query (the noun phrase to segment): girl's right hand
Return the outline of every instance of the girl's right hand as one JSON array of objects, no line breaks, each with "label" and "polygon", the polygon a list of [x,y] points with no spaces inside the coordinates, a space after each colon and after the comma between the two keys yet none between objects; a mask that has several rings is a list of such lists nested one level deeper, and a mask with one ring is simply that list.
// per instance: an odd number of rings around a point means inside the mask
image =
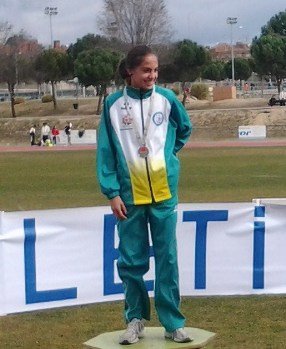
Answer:
[{"label": "girl's right hand", "polygon": [[116,217],[117,218],[121,220],[127,219],[126,213],[127,215],[127,210],[120,196],[117,196],[110,200],[110,202],[111,208],[113,212],[113,213]]}]

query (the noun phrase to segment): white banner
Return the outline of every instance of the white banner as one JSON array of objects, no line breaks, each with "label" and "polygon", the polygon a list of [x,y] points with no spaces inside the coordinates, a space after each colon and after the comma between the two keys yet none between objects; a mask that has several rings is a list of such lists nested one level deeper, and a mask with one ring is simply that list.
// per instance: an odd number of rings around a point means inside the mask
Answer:
[{"label": "white banner", "polygon": [[[96,142],[96,130],[89,129],[91,130],[84,130],[84,132],[83,132],[79,130],[71,130],[71,144],[95,144]],[[57,143],[61,145],[67,145],[68,141],[67,136],[65,132],[61,130],[59,134],[59,136],[57,136]]]},{"label": "white banner", "polygon": [[266,138],[266,126],[264,125],[252,125],[248,126],[239,126],[238,135],[239,133],[239,138],[253,139],[262,138]]},{"label": "white banner", "polygon": [[[116,266],[118,241],[114,218],[109,207],[84,208],[2,213],[0,223],[0,315],[17,312],[122,299],[122,285],[117,273]],[[178,206],[178,221],[177,232],[181,295],[223,295],[273,293],[286,293],[286,256],[285,252],[286,238],[285,230],[286,222],[286,206],[276,205],[257,206],[253,203],[183,204]],[[154,274],[153,257],[151,257],[151,269],[146,276],[148,287],[152,294]]]}]

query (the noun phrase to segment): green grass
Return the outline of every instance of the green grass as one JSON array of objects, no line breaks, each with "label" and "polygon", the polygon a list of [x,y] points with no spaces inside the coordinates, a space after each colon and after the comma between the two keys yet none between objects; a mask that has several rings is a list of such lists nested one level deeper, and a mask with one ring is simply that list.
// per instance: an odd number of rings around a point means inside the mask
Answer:
[{"label": "green grass", "polygon": [[45,209],[54,208],[94,206],[100,203],[106,202],[100,193],[95,174],[95,162],[94,151],[62,152],[50,152],[48,148],[46,152],[10,153],[4,153],[0,154],[1,177],[0,190],[1,191],[0,204],[1,209],[5,211],[18,210]]},{"label": "green grass", "polygon": [[[83,207],[108,204],[107,200],[101,195],[95,176],[95,151],[61,152],[55,152],[47,150],[43,152],[13,153],[0,153],[1,180],[0,185],[0,209],[6,211],[75,207]],[[278,148],[237,148],[199,149],[185,150],[180,153],[181,163],[181,176],[179,190],[180,202],[235,202],[250,201],[254,198],[265,197],[286,197],[286,148],[280,147]]]},{"label": "green grass", "polygon": [[282,147],[277,148],[236,148],[200,149],[186,150],[181,153],[182,167],[181,178],[179,190],[180,202],[237,202],[250,201],[254,198],[267,197],[286,197],[286,189],[285,185],[286,175],[286,149]]},{"label": "green grass", "polygon": [[[100,194],[95,175],[95,155],[93,151],[67,152],[52,152],[47,151],[30,153],[0,153],[1,180],[0,185],[0,210],[8,211],[104,205],[109,204]],[[257,197],[286,197],[286,148],[275,148],[195,149],[182,151],[180,155],[182,165],[179,192],[180,202],[248,202]],[[286,337],[285,296],[245,296],[243,297],[183,297],[182,308],[187,318],[187,326],[202,328],[219,333],[217,337],[207,348],[249,349],[284,349]],[[84,341],[103,332],[121,329],[125,326],[122,318],[123,302],[106,303],[12,315],[0,318],[0,349],[21,349],[80,349]],[[149,325],[159,326],[152,305],[153,318]]]},{"label": "green grass", "polygon": [[[201,328],[216,332],[218,337],[206,348],[210,349],[285,349],[286,328],[285,309],[285,296],[252,296],[248,297],[204,297],[182,298],[182,311],[188,316],[186,326]],[[0,347],[4,349],[14,349],[18,348],[27,349],[39,348],[44,349],[83,349],[82,343],[91,338],[101,333],[123,329],[125,325],[121,317],[123,305],[122,301],[84,306],[41,311],[41,312],[26,313],[18,315],[10,315],[0,319]],[[161,326],[154,314],[154,307],[152,301],[153,319],[147,326]]]}]

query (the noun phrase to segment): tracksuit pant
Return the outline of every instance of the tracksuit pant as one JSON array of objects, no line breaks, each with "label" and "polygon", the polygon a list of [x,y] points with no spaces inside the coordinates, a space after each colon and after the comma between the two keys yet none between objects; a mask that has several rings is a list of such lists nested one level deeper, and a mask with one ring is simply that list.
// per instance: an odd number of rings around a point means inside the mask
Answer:
[{"label": "tracksuit pant", "polygon": [[119,275],[123,283],[125,295],[125,318],[128,323],[134,318],[150,320],[150,302],[143,278],[149,269],[149,241],[148,226],[149,224],[152,241],[155,261],[155,306],[159,320],[163,327],[169,332],[184,326],[185,320],[179,309],[180,302],[177,254],[176,231],[177,213],[175,209],[174,198],[160,203],[155,203],[148,205],[137,205],[127,207],[127,219],[118,222],[119,244],[119,258],[117,264]]}]

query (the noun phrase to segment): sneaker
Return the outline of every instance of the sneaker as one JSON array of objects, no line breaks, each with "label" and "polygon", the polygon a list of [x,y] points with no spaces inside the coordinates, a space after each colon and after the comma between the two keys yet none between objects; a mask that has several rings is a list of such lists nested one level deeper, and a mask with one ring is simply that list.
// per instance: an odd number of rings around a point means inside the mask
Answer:
[{"label": "sneaker", "polygon": [[135,318],[130,322],[128,323],[126,331],[120,336],[119,340],[119,344],[124,345],[134,344],[135,343],[139,341],[139,338],[143,337],[144,326],[143,321],[136,318]]},{"label": "sneaker", "polygon": [[174,332],[169,332],[165,331],[165,338],[170,339],[178,343],[185,343],[193,341],[193,338],[190,337],[183,328],[179,328],[173,331]]}]

